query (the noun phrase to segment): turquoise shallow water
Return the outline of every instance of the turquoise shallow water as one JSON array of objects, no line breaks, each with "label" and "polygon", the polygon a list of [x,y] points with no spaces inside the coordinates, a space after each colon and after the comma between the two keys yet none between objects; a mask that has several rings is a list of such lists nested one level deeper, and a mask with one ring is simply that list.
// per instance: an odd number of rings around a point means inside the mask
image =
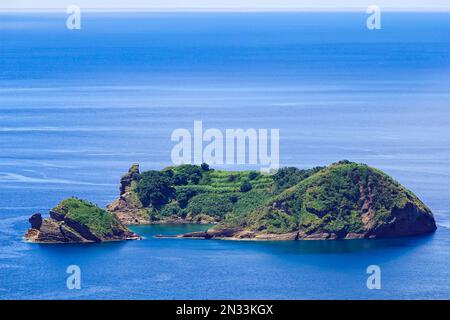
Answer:
[{"label": "turquoise shallow water", "polygon": [[[97,299],[198,298],[355,299],[417,299],[450,298],[450,197],[450,115],[449,111],[450,21],[448,14],[384,14],[382,31],[372,33],[365,28],[365,14],[198,14],[84,15],[81,32],[64,30],[65,15],[0,15],[0,298]],[[61,199],[73,195],[88,199],[104,206],[118,195],[118,178],[134,162],[140,162],[143,169],[157,169],[170,164],[171,132],[177,128],[192,128],[193,120],[202,120],[205,127],[226,128],[280,128],[280,164],[305,168],[345,159],[366,163],[384,170],[413,191],[433,210],[439,227],[435,234],[417,238],[323,242],[246,242],[156,239],[151,236],[158,233],[170,234],[205,228],[201,226],[157,226],[135,227],[145,237],[143,241],[87,245],[35,245],[22,242],[21,238],[28,225],[27,219],[34,211],[46,212]],[[82,272],[82,290],[67,290],[65,269],[71,264],[80,265]],[[366,267],[375,264],[382,269],[382,290],[366,289]],[[249,166],[234,166],[233,169],[245,169]]]}]

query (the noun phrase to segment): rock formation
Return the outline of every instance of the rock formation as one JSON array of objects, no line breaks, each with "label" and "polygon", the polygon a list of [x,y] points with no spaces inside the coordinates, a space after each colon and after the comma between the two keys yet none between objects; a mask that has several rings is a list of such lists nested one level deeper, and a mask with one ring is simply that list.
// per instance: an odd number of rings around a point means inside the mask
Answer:
[{"label": "rock formation", "polygon": [[26,233],[25,237],[29,242],[48,243],[83,243],[112,241],[140,239],[140,237],[129,230],[112,214],[86,201],[74,198],[70,198],[63,201],[57,206],[50,211],[50,218],[43,219],[40,213],[33,214],[29,220],[31,227]]},{"label": "rock formation", "polygon": [[119,198],[107,206],[108,210],[116,214],[120,221],[127,225],[151,224],[151,222],[148,214],[138,197],[134,189],[140,177],[139,164],[133,164],[129,169],[127,173],[122,176],[120,180],[120,193]]}]

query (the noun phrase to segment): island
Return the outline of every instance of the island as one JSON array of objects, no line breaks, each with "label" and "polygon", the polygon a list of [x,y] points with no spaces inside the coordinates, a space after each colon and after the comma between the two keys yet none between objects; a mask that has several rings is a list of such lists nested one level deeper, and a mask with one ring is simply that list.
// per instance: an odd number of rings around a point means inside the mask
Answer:
[{"label": "island", "polygon": [[184,238],[258,240],[343,239],[377,238],[411,236],[430,233],[436,230],[436,224],[431,210],[414,194],[382,171],[366,165],[343,160],[326,167],[318,167],[303,170],[293,167],[281,168],[273,175],[263,174],[257,171],[225,171],[212,169],[206,164],[168,167],[160,171],[153,170],[140,173],[138,164],[134,164],[120,180],[120,197],[108,206],[108,210],[115,213],[124,224],[185,223],[216,224],[213,228],[201,232],[187,233],[175,237]]},{"label": "island", "polygon": [[50,210],[50,217],[45,219],[38,213],[32,215],[29,220],[31,227],[26,233],[25,238],[27,241],[39,243],[86,243],[141,239],[140,237],[132,232],[113,214],[87,201],[75,198],[68,198],[59,203],[56,207]]},{"label": "island", "polygon": [[[382,171],[367,165],[343,160],[324,167],[305,169],[290,167],[281,168],[275,174],[264,174],[257,171],[228,171],[212,169],[208,164],[194,165],[188,164],[141,172],[138,164],[133,164],[120,180],[120,196],[103,210],[83,200],[67,199],[50,212],[51,218],[46,220],[37,228],[40,217],[30,218],[32,226],[27,235],[28,239],[68,242],[83,242],[131,239],[140,237],[127,230],[126,225],[189,223],[214,225],[206,230],[172,236],[160,235],[156,237],[164,237],[233,240],[310,240],[365,239],[412,236],[435,232],[436,225],[432,212],[416,195]],[[88,207],[75,225],[70,208],[72,203]],[[60,230],[50,237],[48,232],[51,228]],[[96,219],[89,219],[89,214],[95,215]]]}]

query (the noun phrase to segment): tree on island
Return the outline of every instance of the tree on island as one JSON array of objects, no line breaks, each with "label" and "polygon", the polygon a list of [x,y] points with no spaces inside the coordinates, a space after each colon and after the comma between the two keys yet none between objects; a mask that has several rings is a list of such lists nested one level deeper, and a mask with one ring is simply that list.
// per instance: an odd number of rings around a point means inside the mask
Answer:
[{"label": "tree on island", "polygon": [[175,190],[172,186],[172,179],[166,174],[162,172],[158,171],[150,170],[142,173],[140,182],[137,188],[137,192],[141,201],[144,206],[152,205],[154,207],[158,208],[169,202],[175,195]]}]

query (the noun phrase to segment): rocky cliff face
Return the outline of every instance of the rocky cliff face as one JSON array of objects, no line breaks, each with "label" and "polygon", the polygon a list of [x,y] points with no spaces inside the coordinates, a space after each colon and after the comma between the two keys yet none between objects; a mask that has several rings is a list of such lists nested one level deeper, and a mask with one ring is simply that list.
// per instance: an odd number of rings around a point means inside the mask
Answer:
[{"label": "rocky cliff face", "polygon": [[132,186],[133,181],[137,181],[139,178],[140,172],[139,168],[139,164],[133,164],[129,169],[129,171],[121,177],[120,182],[120,196],[121,196],[130,191]]},{"label": "rocky cliff face", "polygon": [[82,200],[73,198],[70,198],[63,201],[56,207],[50,211],[50,218],[43,219],[41,214],[37,213],[32,215],[29,220],[31,227],[27,232],[25,237],[28,241],[42,243],[81,243],[98,242],[141,239],[140,237],[129,230],[112,214],[92,204]]},{"label": "rocky cliff face", "polygon": [[107,206],[108,211],[113,212],[118,217],[120,221],[126,225],[150,224],[151,222],[147,211],[142,204],[137,195],[133,190],[138,182],[140,173],[139,164],[133,164],[129,169],[127,173],[122,176],[120,180],[120,194],[119,198]]}]

